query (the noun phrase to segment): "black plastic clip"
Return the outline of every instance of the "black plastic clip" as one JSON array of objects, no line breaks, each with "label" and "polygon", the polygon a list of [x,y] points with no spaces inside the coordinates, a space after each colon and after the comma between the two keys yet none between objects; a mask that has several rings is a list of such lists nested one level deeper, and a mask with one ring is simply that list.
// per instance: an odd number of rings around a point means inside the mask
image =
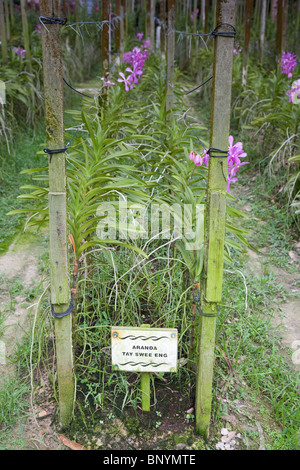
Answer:
[{"label": "black plastic clip", "polygon": [[63,147],[65,148],[58,149],[54,149],[44,148],[44,152],[50,155],[50,164],[52,160],[52,156],[53,154],[62,153],[66,152],[68,149],[68,147]]},{"label": "black plastic clip", "polygon": [[[228,155],[228,151],[221,150],[216,148],[209,148],[207,152],[210,157],[221,158],[227,157]],[[219,153],[223,155],[215,155],[212,153]]]}]

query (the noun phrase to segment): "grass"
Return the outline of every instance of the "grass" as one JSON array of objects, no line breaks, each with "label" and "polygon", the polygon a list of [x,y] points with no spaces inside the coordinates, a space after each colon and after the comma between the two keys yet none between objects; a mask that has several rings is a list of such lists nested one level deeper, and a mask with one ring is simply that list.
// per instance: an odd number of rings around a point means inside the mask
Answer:
[{"label": "grass", "polygon": [[46,166],[46,159],[42,156],[36,154],[40,150],[40,146],[44,141],[44,130],[42,125],[35,131],[28,129],[22,131],[19,135],[15,137],[14,145],[11,145],[11,154],[9,155],[6,148],[0,153],[0,179],[1,183],[0,190],[0,253],[4,253],[8,248],[22,226],[22,218],[19,216],[6,216],[10,210],[24,207],[24,203],[16,197],[22,193],[21,185],[31,182],[31,178],[26,175],[20,175],[20,172],[25,169],[38,166]]}]

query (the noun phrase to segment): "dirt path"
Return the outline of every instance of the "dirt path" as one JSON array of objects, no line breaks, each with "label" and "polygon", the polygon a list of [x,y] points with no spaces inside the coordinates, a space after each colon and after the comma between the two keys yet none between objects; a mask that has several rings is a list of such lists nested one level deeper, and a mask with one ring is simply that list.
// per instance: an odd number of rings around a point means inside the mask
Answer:
[{"label": "dirt path", "polygon": [[[7,253],[0,256],[0,277],[1,281],[0,288],[0,317],[4,318],[4,333],[0,341],[0,382],[9,380],[15,373],[14,364],[12,360],[17,346],[24,339],[24,335],[30,331],[30,320],[35,312],[34,307],[28,308],[31,302],[28,302],[28,290],[39,283],[41,279],[38,265],[40,256],[46,248],[35,240],[34,244],[31,242],[23,244],[18,241],[12,244]],[[36,396],[43,396],[42,408],[35,404],[33,408],[29,405],[27,416],[17,423],[13,435],[15,441],[22,442],[21,447],[27,450],[59,450],[62,446],[52,426],[52,422],[55,411],[55,404],[49,403],[46,397],[53,395],[47,389],[47,379],[44,384],[42,380]],[[32,399],[28,397],[28,404]]]}]

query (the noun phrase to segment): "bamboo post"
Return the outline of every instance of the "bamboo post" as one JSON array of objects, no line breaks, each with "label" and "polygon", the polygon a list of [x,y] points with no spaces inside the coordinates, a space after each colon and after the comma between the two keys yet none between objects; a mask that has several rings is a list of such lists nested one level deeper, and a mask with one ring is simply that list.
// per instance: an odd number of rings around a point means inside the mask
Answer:
[{"label": "bamboo post", "polygon": [[[205,253],[204,272],[202,278],[201,313],[197,322],[198,326],[197,344],[198,348],[198,359],[196,381],[196,393],[195,412],[197,432],[207,437],[209,432],[212,396],[216,318],[219,303],[222,297],[223,263],[225,228],[225,221],[227,190],[227,157],[215,151],[214,156],[209,159],[209,167],[208,171],[205,234]],[[224,151],[228,150],[228,141],[230,121],[233,52],[234,38],[215,36],[212,101],[210,147]],[[217,0],[216,25],[223,23],[235,25],[236,0]],[[218,31],[232,31],[230,27],[224,24]]]},{"label": "bamboo post", "polygon": [[22,0],[20,1],[21,7],[22,27],[23,33],[24,47],[26,51],[26,61],[28,64],[29,71],[33,70],[32,69],[31,59],[30,42],[28,26],[27,15],[26,0]]},{"label": "bamboo post", "polygon": [[251,25],[252,14],[253,0],[247,0],[246,4],[245,17],[245,29],[244,42],[243,59],[242,80],[243,85],[246,85],[247,79],[248,68],[249,50],[250,37]]},{"label": "bamboo post", "polygon": [[170,118],[170,112],[173,107],[173,88],[174,70],[175,48],[175,0],[168,0],[168,18],[167,41],[167,86],[166,103],[166,107],[167,117]]},{"label": "bamboo post", "polygon": [[4,9],[4,5],[3,0],[0,0],[0,36],[1,46],[2,60],[2,64],[5,65],[7,64],[7,44],[6,31],[5,24]]},{"label": "bamboo post", "polygon": [[[65,152],[49,155],[49,206],[50,250],[51,300],[54,315],[66,312],[70,305],[70,290],[68,270],[67,223],[66,167]],[[47,145],[50,150],[64,149],[65,145],[64,132],[63,83],[63,75],[60,24],[48,24],[42,30],[43,73],[44,81],[44,95]],[[73,377],[72,328],[72,315],[67,315],[59,319],[55,318],[55,329],[56,351],[59,403],[59,410],[60,424],[64,428],[70,424],[72,417],[75,391]],[[53,0],[53,12],[51,3],[47,0],[41,0],[40,7],[41,15],[48,17],[55,16],[60,18],[59,0]]]}]

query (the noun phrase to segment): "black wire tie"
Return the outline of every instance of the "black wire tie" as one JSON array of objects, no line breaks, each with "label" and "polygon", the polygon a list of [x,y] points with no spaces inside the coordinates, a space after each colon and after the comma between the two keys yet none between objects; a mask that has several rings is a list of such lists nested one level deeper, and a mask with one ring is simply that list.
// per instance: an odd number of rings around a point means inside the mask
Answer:
[{"label": "black wire tie", "polygon": [[53,17],[40,16],[39,19],[43,24],[56,24],[65,25],[67,22],[67,17],[57,17],[51,16]]},{"label": "black wire tie", "polygon": [[[235,36],[237,32],[233,25],[232,25],[228,23],[220,23],[220,24],[216,26],[216,27],[211,33],[212,36],[221,36],[227,38],[235,38]],[[228,32],[222,31],[218,32],[217,30],[222,26],[224,26],[225,25],[230,26],[232,29],[233,30]]]},{"label": "black wire tie", "polygon": [[[221,158],[227,157],[228,155],[228,151],[221,150],[216,148],[209,148],[207,152],[208,153],[210,157]],[[220,153],[223,155],[215,155],[211,153]]]},{"label": "black wire tie", "polygon": [[217,317],[219,313],[219,307],[217,313],[203,313],[201,306],[200,293],[199,288],[198,290],[198,294],[195,296],[193,293],[193,302],[196,306],[196,308],[198,312],[201,316],[210,317]]},{"label": "black wire tie", "polygon": [[54,154],[63,153],[67,151],[68,149],[68,147],[66,147],[64,148],[58,149],[54,149],[44,148],[44,152],[50,155],[50,164],[52,160],[52,155]]},{"label": "black wire tie", "polygon": [[51,308],[51,313],[54,318],[60,319],[66,316],[70,315],[73,309],[73,299],[71,294],[71,299],[69,308],[64,312],[60,313],[55,313],[52,304],[50,304]]}]

